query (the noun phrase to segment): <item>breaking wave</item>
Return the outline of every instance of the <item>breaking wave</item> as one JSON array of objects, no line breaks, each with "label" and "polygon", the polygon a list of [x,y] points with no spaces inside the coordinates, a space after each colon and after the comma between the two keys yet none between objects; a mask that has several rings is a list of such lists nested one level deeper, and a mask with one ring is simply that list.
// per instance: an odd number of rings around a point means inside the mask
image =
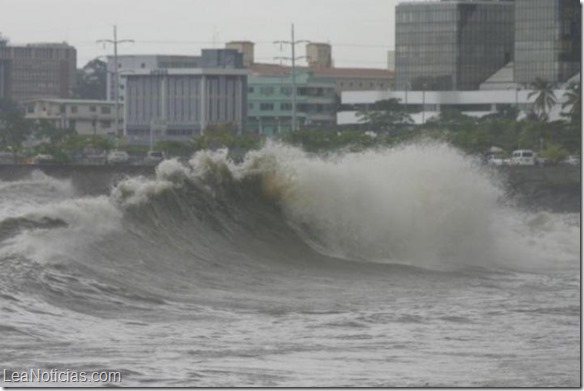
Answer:
[{"label": "breaking wave", "polygon": [[[1,260],[22,275],[37,276],[36,288],[55,296],[55,284],[62,284],[60,289],[74,291],[84,303],[98,293],[107,295],[99,300],[101,307],[124,297],[163,301],[191,297],[194,289],[204,299],[228,290],[232,295],[252,294],[262,287],[281,285],[293,273],[319,268],[354,271],[365,270],[375,264],[405,265],[420,270],[533,270],[559,267],[579,257],[579,218],[553,214],[520,212],[507,205],[503,185],[493,173],[475,165],[470,157],[445,144],[423,143],[372,151],[314,156],[292,147],[272,144],[249,154],[240,164],[229,160],[227,151],[199,152],[186,164],[172,159],[159,164],[154,177],[130,177],[114,185],[109,195],[78,197],[68,182],[38,175],[26,181],[0,183],[2,189],[26,188],[34,182],[37,195],[17,212],[5,214],[0,222]],[[9,283],[18,284],[18,277]]]}]

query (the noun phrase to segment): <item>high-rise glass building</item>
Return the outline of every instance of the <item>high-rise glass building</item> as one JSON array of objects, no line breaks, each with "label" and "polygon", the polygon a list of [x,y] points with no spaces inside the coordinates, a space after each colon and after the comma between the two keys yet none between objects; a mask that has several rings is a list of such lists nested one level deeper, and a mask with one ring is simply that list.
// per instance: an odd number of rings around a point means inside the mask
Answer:
[{"label": "high-rise glass building", "polygon": [[529,83],[538,78],[554,83],[563,83],[580,71],[581,63],[581,6],[578,0],[516,0],[515,45],[515,82],[522,83]]},{"label": "high-rise glass building", "polygon": [[474,90],[491,75],[513,59],[514,45],[514,2],[498,0],[445,0],[429,2],[406,2],[398,4],[396,8],[396,89],[429,90]]}]

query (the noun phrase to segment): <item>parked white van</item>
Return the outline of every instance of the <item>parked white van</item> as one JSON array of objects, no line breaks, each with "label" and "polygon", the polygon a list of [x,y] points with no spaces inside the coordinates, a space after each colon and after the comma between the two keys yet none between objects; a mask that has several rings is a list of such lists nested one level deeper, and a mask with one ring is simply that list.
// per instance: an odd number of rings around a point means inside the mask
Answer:
[{"label": "parked white van", "polygon": [[513,165],[523,165],[527,166],[531,165],[535,165],[536,159],[535,153],[531,150],[516,150],[512,152],[511,163]]}]

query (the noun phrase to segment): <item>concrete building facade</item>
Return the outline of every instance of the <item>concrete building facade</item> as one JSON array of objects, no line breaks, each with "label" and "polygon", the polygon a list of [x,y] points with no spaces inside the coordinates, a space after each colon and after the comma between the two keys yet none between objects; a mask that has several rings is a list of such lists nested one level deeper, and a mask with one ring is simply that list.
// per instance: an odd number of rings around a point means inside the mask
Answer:
[{"label": "concrete building facade", "polygon": [[514,1],[483,0],[451,0],[447,1],[403,2],[396,6],[396,58],[396,89],[429,90],[476,90],[482,82],[513,59],[514,43]]},{"label": "concrete building facade", "polygon": [[232,123],[239,132],[244,130],[247,117],[247,70],[240,69],[196,68],[198,69],[173,69],[137,70],[123,74],[125,80],[125,123],[124,132],[130,144],[149,144],[151,135],[157,140],[171,140],[184,141],[201,132],[210,124]]},{"label": "concrete building facade", "polygon": [[65,43],[44,43],[15,46],[10,45],[0,37],[0,98],[13,100],[20,103],[27,100],[41,98],[71,98],[75,81],[76,69],[76,49]]},{"label": "concrete building facade", "polygon": [[[37,99],[23,102],[26,118],[37,120],[46,120],[53,124],[56,128],[66,128],[74,130],[81,135],[115,136],[115,102],[110,101],[92,100],[64,99]],[[123,121],[123,106],[120,109],[120,117]]]},{"label": "concrete building facade", "polygon": [[[249,76],[248,97],[248,118],[247,129],[258,132],[262,134],[269,135],[290,131],[292,127],[292,119],[293,113],[292,96],[293,88],[291,76],[288,74],[279,76],[269,76],[253,75]],[[305,126],[316,127],[334,125],[336,120],[335,109],[336,98],[335,91],[335,81],[330,78],[315,76],[313,72],[305,72],[297,73],[295,82],[297,90],[297,122],[301,128]]]},{"label": "concrete building facade", "polygon": [[[119,85],[119,97],[120,101],[124,101],[125,78],[121,77],[122,74],[132,72],[139,70],[166,69],[173,68],[173,69],[198,68],[201,66],[201,56],[175,55],[118,55],[117,61],[118,65]],[[115,60],[114,56],[107,56],[107,91],[106,95],[109,100],[115,101],[115,84],[114,80],[115,70]]]},{"label": "concrete building facade", "polygon": [[[222,68],[243,68],[243,59],[241,54],[235,49],[203,49],[200,56],[182,55],[124,55],[117,58],[119,82],[119,97],[120,101],[124,100],[125,79],[120,75],[145,70],[168,69]],[[115,101],[115,60],[114,56],[107,56],[107,67],[108,71],[107,80],[107,98]]]}]

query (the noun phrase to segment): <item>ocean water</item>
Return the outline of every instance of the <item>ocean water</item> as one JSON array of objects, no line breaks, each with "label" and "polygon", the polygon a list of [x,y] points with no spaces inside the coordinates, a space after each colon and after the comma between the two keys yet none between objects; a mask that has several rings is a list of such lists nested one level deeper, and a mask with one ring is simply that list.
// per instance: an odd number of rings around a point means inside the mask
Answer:
[{"label": "ocean water", "polygon": [[[234,164],[224,151],[198,153],[185,165],[171,159],[159,165],[154,178],[130,177],[112,184],[111,190],[96,196],[66,180],[35,172],[25,178],[0,182],[0,352],[1,386],[32,386],[15,380],[12,374],[37,369],[48,371],[120,371],[123,381],[104,385],[132,386],[255,387],[351,386],[356,387],[580,387],[580,215],[525,211],[512,206],[499,179],[456,150],[442,144],[415,144],[392,149],[317,157],[288,146],[269,145]],[[93,387],[93,383],[38,382],[31,385]]]}]

